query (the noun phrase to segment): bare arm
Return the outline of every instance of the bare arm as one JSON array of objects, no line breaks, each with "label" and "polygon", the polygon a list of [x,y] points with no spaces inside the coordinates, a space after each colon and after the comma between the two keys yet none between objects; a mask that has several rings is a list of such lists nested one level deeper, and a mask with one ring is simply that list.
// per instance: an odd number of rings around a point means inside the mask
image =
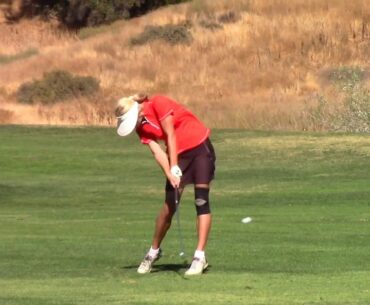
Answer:
[{"label": "bare arm", "polygon": [[167,136],[167,140],[168,152],[170,163],[170,168],[176,165],[178,165],[177,144],[175,131],[174,126],[173,117],[174,116],[170,115],[161,121],[161,125],[163,129]]},{"label": "bare arm", "polygon": [[168,180],[169,180],[174,187],[178,187],[180,182],[180,179],[172,175],[170,169],[170,165],[167,154],[165,153],[157,142],[153,141],[149,142],[149,147],[155,159],[160,166]]}]

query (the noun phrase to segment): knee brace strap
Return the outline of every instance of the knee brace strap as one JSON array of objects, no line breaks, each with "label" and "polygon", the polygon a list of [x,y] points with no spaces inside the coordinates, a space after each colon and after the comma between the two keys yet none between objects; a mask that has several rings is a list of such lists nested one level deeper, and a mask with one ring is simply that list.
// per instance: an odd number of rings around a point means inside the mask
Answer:
[{"label": "knee brace strap", "polygon": [[197,215],[210,214],[209,197],[209,189],[205,188],[195,188],[195,203],[197,214]]}]

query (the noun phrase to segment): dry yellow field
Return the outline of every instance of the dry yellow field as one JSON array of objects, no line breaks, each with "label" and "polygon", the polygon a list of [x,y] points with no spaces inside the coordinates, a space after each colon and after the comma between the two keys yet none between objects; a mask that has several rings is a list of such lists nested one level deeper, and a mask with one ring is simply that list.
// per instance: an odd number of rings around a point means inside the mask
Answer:
[{"label": "dry yellow field", "polygon": [[[6,64],[0,65],[0,122],[25,124],[114,125],[112,106],[119,97],[139,91],[151,94],[166,94],[186,105],[197,114],[211,127],[288,130],[316,129],[307,120],[307,104],[315,103],[317,94],[332,94],[333,89],[327,76],[328,72],[342,66],[361,66],[366,70],[369,61],[370,39],[370,2],[366,0],[273,0],[269,1],[247,0],[196,0],[189,3],[163,8],[141,17],[126,21],[119,21],[87,39],[80,39],[77,33],[69,33],[58,29],[57,25],[36,20],[25,20],[17,24],[0,24],[0,55],[13,55],[33,49],[38,51],[35,55]],[[15,93],[22,83],[41,78],[43,73],[58,69],[66,70],[79,75],[90,75],[100,79],[101,91],[90,99],[84,98],[69,101],[50,106],[35,105],[27,106],[16,103]],[[186,21],[191,22],[192,44],[174,46],[158,41],[142,46],[130,46],[129,41],[149,25],[177,24]],[[231,11],[239,18],[234,22],[224,23],[222,30],[212,31],[201,26],[204,21],[210,22]]]}]

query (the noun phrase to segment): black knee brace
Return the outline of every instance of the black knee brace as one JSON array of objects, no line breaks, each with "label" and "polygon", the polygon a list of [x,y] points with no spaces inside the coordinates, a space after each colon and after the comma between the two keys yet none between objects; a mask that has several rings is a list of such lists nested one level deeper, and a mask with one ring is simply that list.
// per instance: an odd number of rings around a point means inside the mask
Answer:
[{"label": "black knee brace", "polygon": [[196,186],[195,191],[195,203],[197,214],[197,215],[210,214],[209,197],[209,189],[205,188],[197,188]]}]

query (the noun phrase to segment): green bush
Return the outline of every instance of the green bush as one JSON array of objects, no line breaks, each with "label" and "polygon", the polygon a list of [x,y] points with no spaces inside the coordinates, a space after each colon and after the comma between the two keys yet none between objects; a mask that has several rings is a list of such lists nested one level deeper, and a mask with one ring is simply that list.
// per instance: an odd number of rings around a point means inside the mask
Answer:
[{"label": "green bush", "polygon": [[170,24],[162,26],[150,26],[146,27],[142,33],[135,37],[131,39],[131,45],[142,45],[150,42],[156,40],[162,40],[168,43],[173,45],[180,44],[190,44],[193,38],[187,26],[185,25],[175,25]]},{"label": "green bush", "polygon": [[317,106],[310,109],[309,113],[313,124],[320,129],[324,129],[332,131],[370,133],[370,91],[360,83],[364,77],[364,70],[358,67],[342,67],[335,70],[330,73],[330,78],[335,86],[339,89],[338,95],[341,99],[332,103],[331,103],[324,97],[320,95]]},{"label": "green bush", "polygon": [[241,16],[233,11],[230,11],[223,14],[222,14],[218,17],[218,21],[221,23],[227,24],[228,23],[234,23],[240,20]]},{"label": "green bush", "polygon": [[66,26],[77,28],[88,26],[95,26],[110,23],[118,19],[136,17],[161,6],[179,3],[189,1],[187,0],[106,0],[31,0],[22,0],[21,11],[14,14],[9,14],[8,19],[16,20],[23,16],[31,17],[37,15],[48,19],[57,16]]},{"label": "green bush", "polygon": [[199,21],[199,26],[201,26],[203,28],[207,29],[211,31],[214,31],[223,29],[223,25],[214,20],[207,19],[203,19]]},{"label": "green bush", "polygon": [[17,92],[17,98],[19,102],[29,104],[38,103],[49,104],[75,97],[83,96],[87,96],[92,94],[99,90],[99,81],[92,77],[88,77],[74,76],[70,73],[66,71],[55,71],[44,74],[43,79],[21,85]]},{"label": "green bush", "polygon": [[141,15],[148,11],[164,5],[179,3],[185,0],[117,0],[113,1],[107,0],[69,0],[71,1],[60,0],[61,5],[58,7],[61,18],[65,24],[71,27],[98,26],[96,25],[111,23],[119,19],[125,19]]},{"label": "green bush", "polygon": [[370,133],[370,94],[369,90],[360,86],[355,86],[349,92],[348,90],[343,103],[343,110],[337,113],[332,122],[332,130],[347,132],[362,132]]},{"label": "green bush", "polygon": [[350,89],[352,88],[362,81],[364,77],[364,70],[359,67],[355,66],[353,67],[349,66],[344,66],[330,72],[329,77],[332,82],[341,89],[344,90]]}]

